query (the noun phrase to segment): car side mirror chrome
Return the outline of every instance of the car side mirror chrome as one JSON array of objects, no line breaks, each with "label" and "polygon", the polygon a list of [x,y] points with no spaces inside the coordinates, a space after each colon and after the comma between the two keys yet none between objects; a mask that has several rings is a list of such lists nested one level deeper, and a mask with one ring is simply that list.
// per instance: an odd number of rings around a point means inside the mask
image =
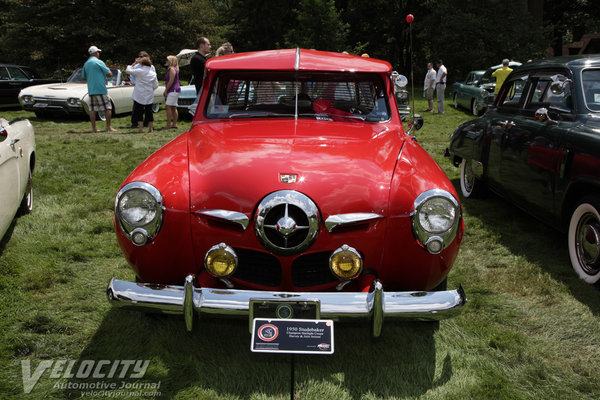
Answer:
[{"label": "car side mirror chrome", "polygon": [[564,76],[559,74],[560,75],[555,75],[551,77],[552,81],[552,83],[550,87],[550,90],[553,95],[560,95],[564,93],[567,87],[572,81],[572,80]]},{"label": "car side mirror chrome", "polygon": [[413,114],[408,121],[409,129],[407,133],[410,135],[415,131],[421,129],[424,123],[423,117],[422,116],[418,114]]},{"label": "car side mirror chrome", "polygon": [[540,108],[536,110],[535,115],[536,120],[540,121],[541,122],[547,122],[550,124],[558,124],[558,121],[554,120],[549,116],[548,109],[544,108]]},{"label": "car side mirror chrome", "polygon": [[396,71],[392,71],[391,78],[392,81],[394,85],[394,92],[396,92],[400,90],[405,90],[403,89],[407,86],[408,82],[407,78],[403,75],[400,74]]}]

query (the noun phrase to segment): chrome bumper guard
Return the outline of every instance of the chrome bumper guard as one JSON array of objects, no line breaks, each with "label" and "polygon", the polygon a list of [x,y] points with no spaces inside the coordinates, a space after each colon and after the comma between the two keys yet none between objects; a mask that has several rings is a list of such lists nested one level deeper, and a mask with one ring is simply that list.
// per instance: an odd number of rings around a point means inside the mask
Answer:
[{"label": "chrome bumper guard", "polygon": [[320,318],[338,321],[343,320],[355,320],[369,318],[371,322],[372,334],[375,338],[380,336],[384,318],[423,321],[434,321],[449,318],[459,314],[467,300],[462,286],[455,290],[428,292],[421,291],[405,292],[383,292],[383,286],[378,280],[374,281],[369,292],[280,292],[245,290],[205,288],[194,287],[195,276],[191,275],[186,278],[184,286],[172,285],[161,285],[123,281],[112,278],[107,288],[107,294],[110,304],[120,308],[148,312],[183,315],[185,320],[187,330],[192,331],[194,314],[249,317],[251,300],[279,301],[287,300],[296,301],[304,299],[317,300],[320,305]]}]

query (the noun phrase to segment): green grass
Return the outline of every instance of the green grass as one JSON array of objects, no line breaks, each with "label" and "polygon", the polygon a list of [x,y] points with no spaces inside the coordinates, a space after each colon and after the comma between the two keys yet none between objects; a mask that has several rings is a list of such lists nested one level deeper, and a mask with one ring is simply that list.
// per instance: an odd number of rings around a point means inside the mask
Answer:
[{"label": "green grass", "polygon": [[[75,360],[77,365],[86,360],[151,360],[142,383],[160,382],[160,399],[289,399],[293,364],[295,399],[596,399],[600,397],[600,293],[577,278],[570,267],[564,235],[550,229],[496,197],[463,201],[466,230],[460,254],[449,277],[449,288],[463,283],[470,302],[459,317],[435,325],[414,323],[385,323],[382,339],[371,342],[366,325],[336,324],[336,353],[331,356],[271,355],[250,353],[246,321],[206,320],[192,333],[187,333],[181,318],[151,316],[109,308],[103,289],[112,275],[129,280],[134,278],[118,247],[112,225],[113,198],[121,182],[138,163],[177,134],[174,130],[137,134],[128,129],[129,116],[115,118],[113,124],[121,133],[90,133],[89,120],[40,120],[26,111],[0,110],[4,119],[30,118],[36,131],[38,165],[34,173],[35,202],[33,213],[16,220],[0,245],[0,379],[0,398],[29,399],[82,398],[81,390],[55,388],[56,383],[86,382],[80,379],[55,379],[46,371],[30,394],[23,394],[21,360],[31,360],[33,369],[43,360]],[[472,117],[447,105],[445,116],[423,113],[426,125],[416,133],[419,142],[437,161],[457,186],[459,172],[442,155],[453,129]],[[165,111],[161,110],[156,126],[165,126]],[[417,95],[416,110],[425,110],[425,102]],[[190,126],[190,120],[180,122],[180,132]]]}]

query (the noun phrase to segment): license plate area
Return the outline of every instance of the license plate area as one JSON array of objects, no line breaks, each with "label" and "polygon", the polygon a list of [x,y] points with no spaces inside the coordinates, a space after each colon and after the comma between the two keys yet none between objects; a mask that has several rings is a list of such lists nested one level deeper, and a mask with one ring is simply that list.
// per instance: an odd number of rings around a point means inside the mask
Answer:
[{"label": "license plate area", "polygon": [[318,299],[275,300],[271,299],[251,299],[249,306],[249,321],[251,326],[254,319],[258,318],[269,319],[306,319],[315,320],[320,319],[320,303]]}]

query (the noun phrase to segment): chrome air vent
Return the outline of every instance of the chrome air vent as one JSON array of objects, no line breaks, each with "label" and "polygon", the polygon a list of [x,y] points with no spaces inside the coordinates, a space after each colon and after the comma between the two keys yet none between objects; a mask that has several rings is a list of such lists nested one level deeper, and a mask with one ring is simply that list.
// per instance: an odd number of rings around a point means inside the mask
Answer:
[{"label": "chrome air vent", "polygon": [[255,221],[255,233],[267,250],[279,255],[292,255],[297,254],[309,248],[318,235],[319,223],[319,213],[316,205],[311,199],[299,192],[288,190],[282,190],[270,194],[263,199],[258,206]]}]

